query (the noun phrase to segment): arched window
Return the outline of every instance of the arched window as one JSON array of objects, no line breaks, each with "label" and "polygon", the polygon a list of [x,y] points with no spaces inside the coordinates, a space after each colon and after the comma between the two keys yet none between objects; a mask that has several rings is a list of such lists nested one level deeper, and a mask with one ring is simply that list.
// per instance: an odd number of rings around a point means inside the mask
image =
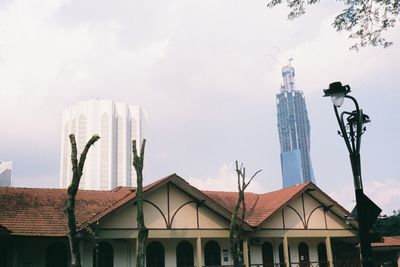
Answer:
[{"label": "arched window", "polygon": [[0,266],[7,266],[7,257],[8,251],[7,253],[7,248],[6,244],[0,243]]},{"label": "arched window", "polygon": [[93,251],[93,267],[113,267],[114,260],[113,249],[112,245],[107,242],[102,241],[102,242],[97,243]]},{"label": "arched window", "polygon": [[191,243],[187,241],[182,241],[177,245],[176,250],[176,257],[177,267],[185,267],[194,266],[194,251],[193,247]]},{"label": "arched window", "polygon": [[147,246],[146,251],[146,266],[149,267],[164,267],[165,265],[165,256],[164,249],[163,245],[159,242],[157,241],[153,241]]},{"label": "arched window", "polygon": [[262,262],[264,267],[272,267],[274,264],[273,248],[270,242],[264,242],[262,246]]},{"label": "arched window", "polygon": [[321,267],[327,267],[327,256],[326,245],[323,243],[319,243],[317,249],[318,253],[318,257],[319,265]]},{"label": "arched window", "polygon": [[307,244],[303,242],[301,242],[298,247],[299,261],[299,263],[300,267],[308,267],[310,266],[309,253],[309,249]]},{"label": "arched window", "polygon": [[281,267],[285,266],[285,262],[284,253],[283,246],[282,242],[279,246],[279,263]]},{"label": "arched window", "polygon": [[[60,242],[53,242],[47,247],[46,252],[46,267],[67,267],[68,265],[68,254],[66,245]],[[0,266],[6,266],[1,264],[1,260],[0,262]]]},{"label": "arched window", "polygon": [[211,240],[207,242],[204,248],[204,252],[205,266],[220,266],[221,264],[221,249],[219,245],[216,241],[212,240]]}]

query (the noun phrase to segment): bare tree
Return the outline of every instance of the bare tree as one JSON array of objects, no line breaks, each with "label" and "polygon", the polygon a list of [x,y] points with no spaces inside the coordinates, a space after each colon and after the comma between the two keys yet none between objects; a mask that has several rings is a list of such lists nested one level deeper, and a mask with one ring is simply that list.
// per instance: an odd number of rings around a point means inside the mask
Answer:
[{"label": "bare tree", "polygon": [[77,157],[77,149],[76,142],[74,134],[69,135],[72,151],[71,156],[73,177],[67,191],[68,196],[65,209],[67,217],[68,235],[71,257],[71,267],[81,267],[81,260],[79,248],[79,241],[77,237],[75,210],[75,201],[79,186],[81,177],[83,173],[83,169],[86,158],[88,152],[90,147],[100,138],[98,135],[93,135],[90,140],[86,144],[78,162]]},{"label": "bare tree", "polygon": [[230,228],[229,240],[230,246],[230,253],[232,257],[234,266],[236,267],[239,266],[239,262],[242,255],[243,227],[244,222],[246,214],[245,191],[246,189],[253,179],[261,170],[256,171],[247,183],[246,180],[246,169],[242,163],[239,169],[238,161],[235,161],[238,187],[238,198],[231,217]]},{"label": "bare tree", "polygon": [[[339,0],[343,3],[344,8],[335,18],[332,24],[335,29],[339,32],[346,31],[350,32],[349,38],[358,40],[350,49],[356,50],[356,51],[363,47],[370,46],[380,46],[387,47],[393,44],[382,36],[383,32],[395,27],[396,22],[399,20],[400,8],[400,0],[343,0]],[[304,14],[307,6],[313,5],[321,1],[316,0],[268,0],[268,7],[273,7],[281,4],[285,1],[290,10],[288,15],[288,19],[292,20]]]},{"label": "bare tree", "polygon": [[133,161],[133,165],[136,171],[137,177],[136,201],[137,211],[138,243],[137,244],[138,246],[137,250],[136,267],[145,267],[145,243],[147,239],[148,234],[148,230],[145,225],[144,219],[143,204],[143,168],[144,154],[146,139],[144,139],[141,146],[140,152],[140,156],[138,155],[136,145],[136,140],[132,140]]}]

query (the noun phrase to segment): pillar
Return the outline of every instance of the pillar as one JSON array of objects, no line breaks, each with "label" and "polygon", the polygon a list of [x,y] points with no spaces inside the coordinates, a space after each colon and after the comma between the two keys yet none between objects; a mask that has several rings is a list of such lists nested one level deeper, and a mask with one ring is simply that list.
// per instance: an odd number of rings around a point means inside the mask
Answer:
[{"label": "pillar", "polygon": [[325,244],[327,252],[327,258],[329,266],[330,267],[334,267],[333,260],[333,256],[331,243],[331,239],[329,236],[325,238]]},{"label": "pillar", "polygon": [[283,238],[283,247],[284,255],[285,265],[286,267],[290,267],[289,249],[288,243],[288,239],[285,235]]},{"label": "pillar", "polygon": [[400,251],[398,251],[397,254],[397,266],[400,266]]},{"label": "pillar", "polygon": [[245,267],[250,267],[249,262],[248,246],[248,242],[247,238],[244,238],[243,241],[243,258]]},{"label": "pillar", "polygon": [[202,261],[202,251],[201,238],[199,234],[196,239],[196,249],[197,265],[198,267],[202,267],[203,266]]}]

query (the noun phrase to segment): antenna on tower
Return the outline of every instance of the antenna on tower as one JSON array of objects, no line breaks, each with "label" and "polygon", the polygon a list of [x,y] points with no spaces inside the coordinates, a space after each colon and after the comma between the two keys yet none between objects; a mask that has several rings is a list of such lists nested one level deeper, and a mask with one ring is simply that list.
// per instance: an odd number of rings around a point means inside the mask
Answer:
[{"label": "antenna on tower", "polygon": [[269,57],[273,60],[279,63],[281,65],[285,65],[283,63],[276,58],[270,54],[269,53]]},{"label": "antenna on tower", "polygon": [[289,66],[292,66],[292,61],[294,60],[293,57],[288,57],[281,49],[276,46],[272,47],[276,50],[283,56],[288,60],[289,64]]}]

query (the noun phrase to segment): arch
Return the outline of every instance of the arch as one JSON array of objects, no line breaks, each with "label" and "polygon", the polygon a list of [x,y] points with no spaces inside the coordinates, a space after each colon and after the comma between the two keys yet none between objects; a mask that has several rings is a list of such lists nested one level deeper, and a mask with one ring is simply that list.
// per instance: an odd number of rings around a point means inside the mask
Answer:
[{"label": "arch", "polygon": [[308,245],[306,243],[302,242],[301,242],[298,247],[299,262],[299,266],[302,267],[308,267],[310,266],[309,249]]},{"label": "arch", "polygon": [[93,267],[113,267],[114,261],[114,253],[112,245],[107,242],[103,241],[97,243],[93,251]]},{"label": "arch", "polygon": [[123,161],[124,161],[124,138],[123,123],[123,119],[121,115],[118,115],[116,119],[116,132],[115,137],[116,151],[115,155],[116,161],[115,159],[116,164],[115,173],[116,178],[117,186],[126,186],[126,182],[125,177]]},{"label": "arch", "polygon": [[110,139],[109,130],[109,119],[107,114],[103,113],[101,117],[101,125],[100,134],[101,138],[100,141],[101,145],[100,164],[100,189],[108,189],[109,187],[109,148],[110,142],[109,137]]},{"label": "arch", "polygon": [[262,246],[262,259],[263,267],[273,266],[274,264],[273,246],[272,246],[270,242],[264,242]]},{"label": "arch", "polygon": [[151,241],[153,242],[149,243],[146,249],[146,266],[149,267],[165,267],[165,256],[164,247],[160,242],[156,241]]},{"label": "arch", "polygon": [[221,264],[221,249],[219,245],[216,241],[212,240],[210,240],[205,244],[204,251],[204,256],[205,266],[220,266]]},{"label": "arch", "polygon": [[322,242],[318,244],[317,249],[318,255],[319,267],[326,267],[328,266],[327,253],[326,247],[325,243],[322,243]]},{"label": "arch", "polygon": [[188,201],[183,204],[179,207],[178,208],[174,213],[172,216],[170,224],[169,223],[168,228],[171,228],[172,226],[173,221],[176,215],[179,211],[181,209],[185,206],[192,203],[196,203],[196,201],[194,200],[190,200],[192,201]]},{"label": "arch", "polygon": [[194,266],[194,249],[191,243],[187,241],[182,241],[177,245],[176,250],[176,261],[177,267],[187,267]]},{"label": "arch", "polygon": [[[49,244],[46,250],[46,261],[45,266],[48,267],[67,267],[68,265],[68,253],[66,245],[60,242],[54,242],[50,244]],[[6,266],[0,263],[0,266]]]}]

